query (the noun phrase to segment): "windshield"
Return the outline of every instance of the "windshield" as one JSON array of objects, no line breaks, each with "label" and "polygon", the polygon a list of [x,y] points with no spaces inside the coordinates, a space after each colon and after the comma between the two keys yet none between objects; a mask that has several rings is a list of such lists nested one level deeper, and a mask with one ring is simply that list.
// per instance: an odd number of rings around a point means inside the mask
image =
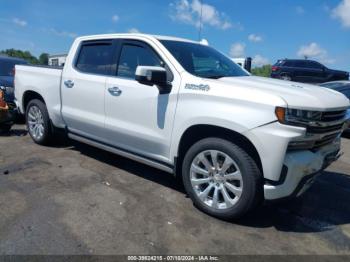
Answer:
[{"label": "windshield", "polygon": [[6,60],[0,60],[0,76],[13,76],[13,70],[16,64],[25,64],[25,62],[23,61],[8,60],[4,59]]},{"label": "windshield", "polygon": [[216,79],[220,78],[225,77],[248,76],[249,74],[227,57],[211,47],[199,44],[187,42],[167,40],[161,40],[161,42],[177,60],[187,72],[199,77]]}]

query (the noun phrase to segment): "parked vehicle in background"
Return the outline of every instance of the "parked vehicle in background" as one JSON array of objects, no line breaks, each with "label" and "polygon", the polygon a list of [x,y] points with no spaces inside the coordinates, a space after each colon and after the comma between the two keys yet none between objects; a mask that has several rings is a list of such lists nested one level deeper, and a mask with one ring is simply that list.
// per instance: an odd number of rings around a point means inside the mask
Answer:
[{"label": "parked vehicle in background", "polygon": [[320,86],[321,86],[332,89],[339,92],[343,93],[349,100],[350,98],[350,81],[334,81],[332,82],[328,82],[320,84]]},{"label": "parked vehicle in background", "polygon": [[232,58],[232,62],[233,61],[240,66],[249,72],[251,72],[252,66],[252,59],[251,57],[248,57],[244,58]]},{"label": "parked vehicle in background", "polygon": [[211,47],[197,42],[172,37],[137,34],[113,34],[82,37],[75,40],[69,53],[63,69],[28,66],[16,66],[15,90],[18,107],[21,113],[26,115],[26,122],[29,133],[35,143],[46,145],[52,139],[56,128],[64,129],[70,138],[110,151],[177,175],[182,178],[186,191],[196,206],[211,215],[226,219],[236,218],[251,210],[264,200],[270,200],[299,196],[311,185],[317,175],[340,156],[340,135],[349,121],[347,113],[350,103],[344,95],[318,86],[302,84],[297,86],[293,83],[274,79],[252,76],[227,57]]},{"label": "parked vehicle in background", "polygon": [[17,58],[10,57],[0,56],[0,86],[2,86],[5,91],[5,100],[9,102],[13,102],[14,98],[14,73],[15,65],[28,64],[25,60]]},{"label": "parked vehicle in background", "polygon": [[[327,82],[319,85],[330,89],[332,89],[339,92],[343,94],[349,99],[350,99],[350,81],[335,81],[331,82]],[[350,133],[350,129],[349,127],[346,131],[346,133]]]},{"label": "parked vehicle in background", "polygon": [[4,106],[1,107],[0,122],[0,131],[6,132],[6,131],[10,130],[11,126],[12,126],[16,116],[16,106],[14,102],[14,73],[15,65],[27,64],[26,60],[10,57],[0,56],[0,90],[2,98],[0,102],[6,104],[6,107]]},{"label": "parked vehicle in background", "polygon": [[11,113],[7,104],[4,99],[4,92],[0,86],[0,134],[5,133],[9,131],[12,125],[11,119],[12,121]]},{"label": "parked vehicle in background", "polygon": [[349,72],[337,70],[330,69],[320,63],[316,61],[303,59],[282,59],[284,60],[279,60],[272,67],[271,77],[279,79],[299,82],[310,83],[322,83],[331,81],[342,80],[349,80]]},{"label": "parked vehicle in background", "polygon": [[66,60],[67,54],[58,54],[56,55],[50,55],[48,58],[48,65],[50,66],[57,67],[64,66]]}]

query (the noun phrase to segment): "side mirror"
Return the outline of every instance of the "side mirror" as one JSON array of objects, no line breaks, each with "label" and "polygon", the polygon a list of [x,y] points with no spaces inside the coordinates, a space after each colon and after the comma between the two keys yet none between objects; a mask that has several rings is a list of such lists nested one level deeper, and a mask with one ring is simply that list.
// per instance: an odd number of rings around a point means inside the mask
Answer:
[{"label": "side mirror", "polygon": [[165,94],[170,93],[171,89],[171,85],[167,80],[167,74],[166,70],[162,67],[150,66],[138,66],[136,70],[135,76],[135,80],[142,84],[154,86],[155,85],[158,87],[160,94]]}]

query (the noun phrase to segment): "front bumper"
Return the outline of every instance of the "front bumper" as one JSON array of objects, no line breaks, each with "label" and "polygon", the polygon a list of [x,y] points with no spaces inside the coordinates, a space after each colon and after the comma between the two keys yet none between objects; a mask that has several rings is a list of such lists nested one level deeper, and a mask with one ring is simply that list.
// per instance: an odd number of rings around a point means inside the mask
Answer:
[{"label": "front bumper", "polygon": [[301,151],[288,152],[285,157],[283,165],[283,169],[280,181],[267,181],[264,187],[265,200],[273,200],[293,196],[299,196],[310,187],[317,176],[326,168],[339,157],[340,147],[340,137],[333,143],[325,146],[315,152],[307,150]]},{"label": "front bumper", "polygon": [[[340,149],[340,138],[341,132],[347,127],[346,124],[348,120],[344,120],[340,128],[326,133],[308,133],[306,128],[302,127],[285,125],[275,122],[247,131],[244,135],[253,143],[260,157],[262,169],[265,181],[264,188],[265,199],[270,200],[285,198],[294,195],[299,195],[309,187],[315,176],[327,167],[331,163],[336,160]],[[295,143],[303,141],[316,141],[311,147],[295,147]]]}]

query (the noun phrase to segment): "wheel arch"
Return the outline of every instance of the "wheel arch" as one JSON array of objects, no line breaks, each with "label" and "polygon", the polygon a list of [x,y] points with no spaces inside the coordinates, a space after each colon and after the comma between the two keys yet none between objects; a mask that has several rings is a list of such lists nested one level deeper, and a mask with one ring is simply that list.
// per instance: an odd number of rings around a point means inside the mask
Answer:
[{"label": "wheel arch", "polygon": [[25,112],[28,105],[31,100],[37,99],[41,101],[46,105],[46,103],[44,99],[38,92],[30,90],[28,90],[23,94],[22,101],[23,112]]},{"label": "wheel arch", "polygon": [[189,127],[185,130],[180,139],[177,149],[177,154],[175,158],[175,174],[181,175],[181,167],[184,156],[190,147],[195,143],[205,138],[212,137],[216,137],[220,138],[225,139],[234,143],[244,149],[253,158],[261,172],[263,174],[262,162],[258,152],[253,143],[246,137],[240,133],[223,127],[213,125],[205,124],[198,124]]}]

